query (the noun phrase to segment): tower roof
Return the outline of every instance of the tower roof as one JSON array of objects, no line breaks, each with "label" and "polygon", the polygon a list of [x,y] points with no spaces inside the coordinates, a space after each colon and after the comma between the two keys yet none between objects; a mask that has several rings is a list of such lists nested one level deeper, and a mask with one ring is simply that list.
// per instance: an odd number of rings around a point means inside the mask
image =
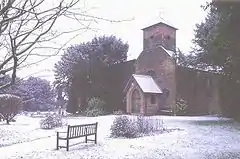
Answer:
[{"label": "tower roof", "polygon": [[152,27],[162,24],[172,28],[175,30],[179,30],[177,28],[167,23],[163,22],[159,22],[154,24],[143,28],[142,30],[145,30]]}]

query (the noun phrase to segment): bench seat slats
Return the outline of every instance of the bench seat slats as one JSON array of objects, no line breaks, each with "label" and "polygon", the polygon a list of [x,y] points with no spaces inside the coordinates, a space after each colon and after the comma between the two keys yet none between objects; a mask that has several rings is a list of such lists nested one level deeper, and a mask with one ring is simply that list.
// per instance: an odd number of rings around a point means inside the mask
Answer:
[{"label": "bench seat slats", "polygon": [[75,128],[70,127],[69,130],[69,131],[68,135],[69,133],[68,137],[70,138],[80,136],[87,134],[94,134],[95,132],[95,128],[91,127],[73,127]]},{"label": "bench seat slats", "polygon": [[[95,123],[93,124],[88,124],[78,125],[74,125],[72,126],[68,125],[68,129],[66,133],[66,137],[59,136],[59,133],[61,132],[57,132],[57,149],[60,148],[67,148],[67,152],[69,149],[69,139],[73,139],[83,137],[85,137],[85,142],[90,141],[94,141],[96,145],[97,135],[97,124],[99,123]],[[67,140],[67,146],[59,146],[59,140]],[[92,136],[90,135],[95,135],[95,139],[87,139],[88,136]]]}]

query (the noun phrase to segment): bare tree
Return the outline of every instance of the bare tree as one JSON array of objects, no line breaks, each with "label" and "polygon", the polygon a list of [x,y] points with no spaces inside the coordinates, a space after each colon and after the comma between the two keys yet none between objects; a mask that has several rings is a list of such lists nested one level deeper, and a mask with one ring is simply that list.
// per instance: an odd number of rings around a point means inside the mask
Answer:
[{"label": "bare tree", "polygon": [[[112,22],[118,22],[102,18],[96,17],[89,15],[81,8],[76,8],[81,0],[2,0],[0,7],[0,73],[1,76],[11,73],[11,82],[5,84],[0,86],[0,90],[8,87],[15,83],[16,75],[17,70],[22,67],[25,67],[24,63],[29,56],[34,55],[34,51],[39,48],[46,47],[48,46],[41,45],[59,37],[63,34],[65,34],[83,29],[90,27],[85,23],[89,24],[98,20],[104,20]],[[80,24],[79,29],[75,30],[68,30],[60,32],[52,28],[56,23],[56,21],[61,17],[67,18],[70,20],[74,20]],[[52,56],[52,54],[47,56]]]}]

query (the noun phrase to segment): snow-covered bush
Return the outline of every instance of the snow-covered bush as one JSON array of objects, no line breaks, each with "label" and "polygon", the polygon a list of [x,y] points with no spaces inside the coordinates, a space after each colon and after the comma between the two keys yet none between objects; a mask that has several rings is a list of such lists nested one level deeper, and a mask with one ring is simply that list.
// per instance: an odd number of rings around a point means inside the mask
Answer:
[{"label": "snow-covered bush", "polygon": [[116,116],[115,120],[114,120],[110,130],[111,130],[111,137],[115,137],[113,138],[119,137],[134,138],[138,136],[138,131],[136,123],[135,123],[127,116],[122,115],[117,117]]},{"label": "snow-covered bush", "polygon": [[54,128],[63,126],[63,121],[61,116],[57,114],[49,114],[46,118],[40,121],[40,127],[43,129],[52,129]]},{"label": "snow-covered bush", "polygon": [[104,115],[104,111],[101,109],[91,109],[86,111],[86,116],[90,117],[94,117]]},{"label": "snow-covered bush", "polygon": [[0,114],[0,122],[4,121],[3,120],[3,117],[1,113]]},{"label": "snow-covered bush", "polygon": [[116,115],[123,115],[125,113],[121,110],[116,110],[118,111],[114,111],[113,114]]},{"label": "snow-covered bush", "polygon": [[22,104],[22,99],[19,97],[14,95],[8,94],[1,94],[0,97],[0,113],[4,121],[5,120],[8,125],[10,121],[14,121],[13,119],[20,111]]},{"label": "snow-covered bush", "polygon": [[156,118],[149,117],[141,115],[138,115],[136,120],[136,117],[135,120],[136,124],[137,122],[138,132],[142,134],[147,134],[158,131],[163,131],[164,129],[164,125],[163,120]]},{"label": "snow-covered bush", "polygon": [[104,115],[104,111],[103,108],[105,104],[106,103],[99,98],[95,97],[93,98],[91,98],[88,102],[88,106],[86,110],[86,116],[97,116]]},{"label": "snow-covered bush", "polygon": [[176,103],[176,114],[179,115],[183,115],[187,113],[187,109],[188,105],[186,101],[183,99],[181,98],[177,100]]},{"label": "snow-covered bush", "polygon": [[165,130],[163,120],[162,120],[158,118],[154,118],[140,115],[136,116],[127,116],[121,115],[116,117],[111,127],[111,136],[114,137],[124,137],[131,138],[138,137],[152,133],[157,132],[162,132]]}]

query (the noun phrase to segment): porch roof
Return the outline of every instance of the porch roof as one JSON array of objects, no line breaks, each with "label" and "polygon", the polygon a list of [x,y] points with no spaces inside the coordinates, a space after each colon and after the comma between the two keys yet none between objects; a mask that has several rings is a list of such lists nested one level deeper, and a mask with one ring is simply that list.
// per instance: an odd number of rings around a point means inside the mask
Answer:
[{"label": "porch roof", "polygon": [[151,76],[145,75],[140,75],[134,74],[132,75],[135,80],[143,92],[144,93],[163,93],[161,89],[158,86]]}]

